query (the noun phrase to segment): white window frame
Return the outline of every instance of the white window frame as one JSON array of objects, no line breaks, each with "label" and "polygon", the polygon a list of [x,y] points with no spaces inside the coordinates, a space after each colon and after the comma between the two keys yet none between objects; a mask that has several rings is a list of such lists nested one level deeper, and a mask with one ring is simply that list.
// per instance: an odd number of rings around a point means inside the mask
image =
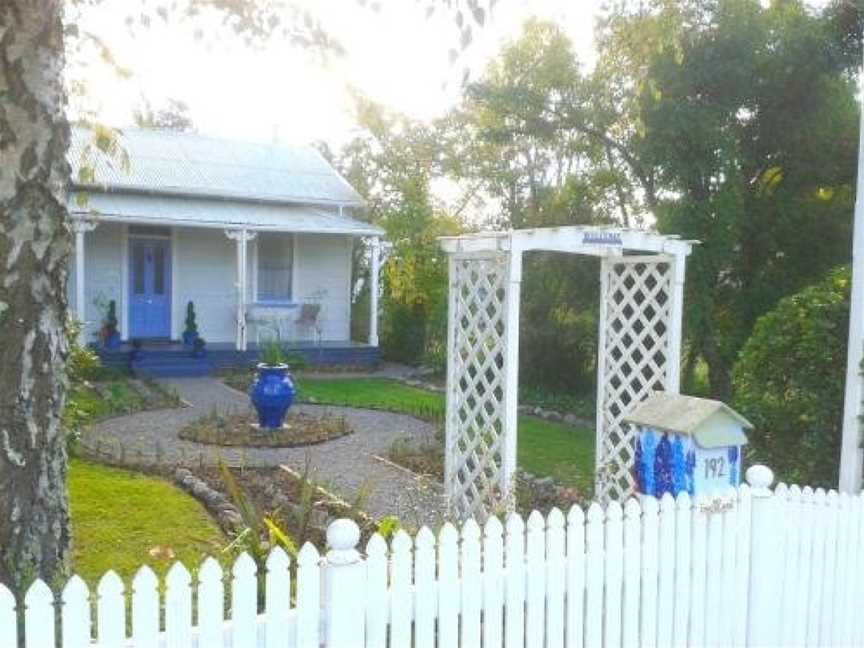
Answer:
[{"label": "white window frame", "polygon": [[[289,306],[297,304],[297,254],[298,250],[297,239],[297,234],[293,232],[265,232],[261,231],[254,241],[252,252],[252,294],[254,298],[254,303],[258,305],[269,306]],[[262,236],[266,236],[269,233],[290,237],[291,255],[291,297],[287,300],[266,300],[260,298],[259,291],[259,245]]]}]

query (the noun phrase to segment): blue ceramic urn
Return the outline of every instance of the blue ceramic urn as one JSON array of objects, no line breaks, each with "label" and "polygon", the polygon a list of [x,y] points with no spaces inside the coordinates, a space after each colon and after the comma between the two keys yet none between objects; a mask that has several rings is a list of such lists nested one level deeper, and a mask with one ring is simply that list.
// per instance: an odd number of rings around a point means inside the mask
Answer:
[{"label": "blue ceramic urn", "polygon": [[269,365],[263,364],[258,364],[256,377],[251,386],[249,392],[251,400],[258,414],[259,423],[262,429],[277,429],[281,427],[285,418],[286,414],[292,403],[295,393],[294,385],[288,372],[288,364]]}]

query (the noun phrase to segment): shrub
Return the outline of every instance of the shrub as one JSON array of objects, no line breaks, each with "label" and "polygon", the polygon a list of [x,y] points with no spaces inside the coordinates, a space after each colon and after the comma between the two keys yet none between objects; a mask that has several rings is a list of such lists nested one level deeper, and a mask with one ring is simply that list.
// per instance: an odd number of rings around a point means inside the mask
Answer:
[{"label": "shrub", "polygon": [[851,278],[848,267],[833,271],[823,281],[779,302],[776,307],[758,320],[751,336],[743,348],[734,369],[734,405],[756,426],[749,436],[749,458],[769,465],[785,481],[821,486],[836,486],[842,427],[842,418]]},{"label": "shrub", "polygon": [[82,346],[78,341],[81,325],[77,322],[70,322],[67,328],[67,338],[69,342],[69,353],[67,361],[67,374],[71,382],[79,382],[85,380],[93,380],[98,378],[102,366],[99,358],[93,350],[86,346]]}]

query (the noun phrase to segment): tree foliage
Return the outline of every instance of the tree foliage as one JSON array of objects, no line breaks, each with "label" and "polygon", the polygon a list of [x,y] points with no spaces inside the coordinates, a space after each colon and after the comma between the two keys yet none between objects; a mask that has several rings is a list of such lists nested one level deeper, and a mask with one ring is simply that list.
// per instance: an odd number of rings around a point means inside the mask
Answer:
[{"label": "tree foliage", "polygon": [[745,345],[734,368],[735,405],[757,428],[749,434],[749,451],[753,459],[770,465],[783,481],[832,487],[837,483],[839,457],[842,433],[843,401],[849,314],[850,273],[847,267],[832,272],[822,281],[780,301],[775,308],[758,319],[752,335]]},{"label": "tree foliage", "polygon": [[[830,268],[848,260],[857,134],[857,113],[853,80],[857,67],[859,10],[839,1],[818,13],[797,0],[763,3],[753,0],[653,0],[612,4],[597,29],[598,62],[592,71],[580,66],[567,39],[554,24],[529,22],[521,38],[503,51],[481,80],[469,87],[461,109],[453,116],[459,132],[471,135],[460,145],[455,174],[478,184],[501,204],[497,225],[519,227],[582,223],[642,224],[700,241],[688,264],[686,388],[699,361],[707,362],[712,394],[727,400],[731,395],[731,366],[758,318],[781,299],[821,277]],[[555,319],[553,310],[532,308],[533,291],[523,290],[530,331]],[[580,314],[593,307],[591,301],[571,302]],[[541,269],[526,267],[526,282]],[[558,297],[573,299],[573,289],[558,293]],[[586,282],[573,276],[562,283]],[[555,285],[540,279],[538,286]]]},{"label": "tree foliage", "polygon": [[140,128],[171,130],[171,131],[186,132],[195,131],[194,124],[188,113],[189,109],[187,104],[181,100],[170,98],[165,106],[156,110],[144,97],[142,104],[133,114],[135,125]]},{"label": "tree foliage", "polygon": [[[359,95],[356,99],[357,119],[364,130],[336,155],[325,149],[325,153],[368,201],[363,217],[384,229],[388,246],[382,273],[383,295],[382,350],[386,357],[407,362],[425,361],[442,366],[446,349],[447,262],[436,237],[459,233],[460,227],[445,205],[433,199],[430,184],[434,177],[440,177],[445,148],[437,136],[437,130],[391,112]],[[365,258],[359,257],[355,264],[356,273],[364,276],[368,270]],[[364,292],[357,296],[362,304],[368,295]]]},{"label": "tree foliage", "polygon": [[640,159],[656,171],[659,186],[665,190],[656,210],[660,230],[701,241],[688,266],[688,319],[691,349],[707,361],[713,394],[724,399],[730,396],[730,367],[757,319],[780,299],[824,275],[827,270],[848,258],[857,134],[857,113],[851,76],[845,60],[833,55],[831,26],[822,17],[811,14],[800,1],[777,2],[766,6],[750,0],[728,0],[721,2],[662,3],[656,14],[621,20],[631,29],[662,20],[666,40],[642,64],[639,112],[645,133]]}]

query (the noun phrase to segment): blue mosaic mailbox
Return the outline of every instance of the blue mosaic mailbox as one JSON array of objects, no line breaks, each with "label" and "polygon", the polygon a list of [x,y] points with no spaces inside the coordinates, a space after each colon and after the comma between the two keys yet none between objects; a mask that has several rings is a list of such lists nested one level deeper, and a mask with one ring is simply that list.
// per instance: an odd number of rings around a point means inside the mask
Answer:
[{"label": "blue mosaic mailbox", "polygon": [[667,492],[675,496],[684,490],[691,495],[716,496],[739,484],[741,475],[742,450],[747,441],[745,430],[752,429],[752,425],[742,416],[723,403],[715,400],[658,392],[634,408],[623,420],[637,427],[634,462],[634,475],[639,493],[660,497]]}]

